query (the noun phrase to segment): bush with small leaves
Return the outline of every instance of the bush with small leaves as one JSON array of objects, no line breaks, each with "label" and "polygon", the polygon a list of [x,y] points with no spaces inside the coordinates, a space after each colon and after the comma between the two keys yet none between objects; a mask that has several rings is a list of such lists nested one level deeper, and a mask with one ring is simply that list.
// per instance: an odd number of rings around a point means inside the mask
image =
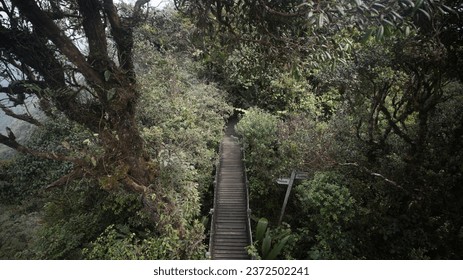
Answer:
[{"label": "bush with small leaves", "polygon": [[[303,212],[304,219],[301,219],[301,223],[305,225],[301,228],[306,228],[315,235],[312,245],[308,251],[308,257],[314,259],[349,259],[353,258],[354,246],[349,228],[352,224],[356,214],[355,201],[352,197],[347,187],[342,186],[342,181],[338,174],[326,172],[324,173],[316,173],[312,180],[306,181],[296,187],[295,191],[299,207]],[[300,237],[304,243],[304,238],[313,238],[310,236],[306,237],[302,235]]]}]

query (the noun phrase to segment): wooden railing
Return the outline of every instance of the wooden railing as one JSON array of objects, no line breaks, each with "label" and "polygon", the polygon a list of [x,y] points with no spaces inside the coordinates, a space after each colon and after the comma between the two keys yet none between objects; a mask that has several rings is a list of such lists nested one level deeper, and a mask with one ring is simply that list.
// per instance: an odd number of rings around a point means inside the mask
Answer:
[{"label": "wooden railing", "polygon": [[[215,176],[213,184],[214,197],[213,204],[214,208],[217,204],[217,185],[220,180],[219,175],[220,177],[221,159],[223,147],[223,143],[221,142],[219,146],[219,150],[218,155],[219,155],[216,161],[216,165]],[[216,212],[213,207],[210,211],[211,217],[211,226],[209,240],[209,248],[207,253],[207,257],[210,258],[212,257],[212,249],[213,241],[215,233],[215,228]]]},{"label": "wooden railing", "polygon": [[243,163],[244,181],[246,189],[246,195],[247,215],[247,228],[248,236],[251,246],[253,243],[251,222],[251,215],[252,211],[250,207],[249,196],[250,189],[249,188],[249,183],[247,175],[246,163],[246,159],[245,146],[241,144],[242,160]]}]

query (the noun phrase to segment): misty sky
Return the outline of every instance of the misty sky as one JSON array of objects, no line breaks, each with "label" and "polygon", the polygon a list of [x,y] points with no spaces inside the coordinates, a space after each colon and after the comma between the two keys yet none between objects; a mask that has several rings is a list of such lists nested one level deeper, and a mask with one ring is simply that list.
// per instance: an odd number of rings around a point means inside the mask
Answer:
[{"label": "misty sky", "polygon": [[[150,5],[155,7],[160,8],[166,5],[171,0],[150,0]],[[137,1],[135,0],[117,0],[114,2],[119,2],[134,3]]]}]

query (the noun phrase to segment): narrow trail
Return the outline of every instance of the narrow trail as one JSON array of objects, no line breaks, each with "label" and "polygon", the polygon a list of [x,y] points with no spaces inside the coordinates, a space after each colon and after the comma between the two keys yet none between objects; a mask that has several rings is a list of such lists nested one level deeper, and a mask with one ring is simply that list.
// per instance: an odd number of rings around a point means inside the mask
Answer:
[{"label": "narrow trail", "polygon": [[235,134],[234,130],[235,120],[231,120],[228,125],[225,136],[221,144],[220,165],[219,163],[216,181],[214,208],[210,250],[212,259],[222,260],[237,259],[250,259],[246,251],[245,247],[250,245],[250,239],[248,227],[249,223],[247,199],[247,193],[245,181],[244,168],[240,146],[237,139],[233,135]]}]

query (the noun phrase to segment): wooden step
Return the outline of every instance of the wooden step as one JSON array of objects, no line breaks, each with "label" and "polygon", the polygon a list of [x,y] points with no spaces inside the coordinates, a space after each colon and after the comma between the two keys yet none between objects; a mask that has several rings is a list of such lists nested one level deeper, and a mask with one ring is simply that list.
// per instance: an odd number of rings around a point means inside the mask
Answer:
[{"label": "wooden step", "polygon": [[[226,135],[223,139],[218,173],[217,184],[215,188],[217,202],[214,206],[215,223],[214,226],[214,234],[211,240],[211,255],[213,259],[249,259],[245,247],[249,245],[249,238],[247,230],[248,216],[247,210],[246,189],[244,182],[244,165],[241,158],[241,149],[239,143],[232,137]],[[233,128],[227,128],[228,133],[232,132]]]}]

